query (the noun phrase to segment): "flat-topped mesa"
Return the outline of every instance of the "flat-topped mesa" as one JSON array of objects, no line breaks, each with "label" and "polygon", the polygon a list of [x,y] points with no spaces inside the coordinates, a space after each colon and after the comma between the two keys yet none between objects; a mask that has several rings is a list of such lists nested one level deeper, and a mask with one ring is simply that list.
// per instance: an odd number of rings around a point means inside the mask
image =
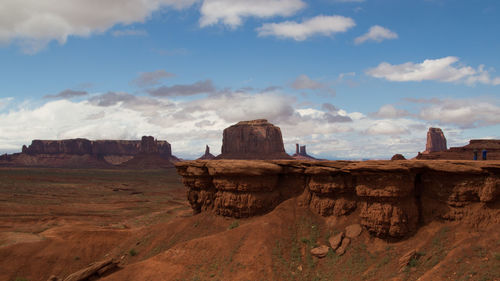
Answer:
[{"label": "flat-topped mesa", "polygon": [[210,149],[208,145],[206,145],[206,147],[204,155],[203,155],[196,160],[211,160],[215,158],[215,156],[214,155],[210,153]]},{"label": "flat-topped mesa", "polygon": [[264,119],[257,119],[259,120],[242,121],[225,129],[223,133],[223,141],[221,153],[216,159],[292,159],[285,151],[281,131],[279,127],[275,126]]},{"label": "flat-topped mesa", "polygon": [[447,143],[444,134],[440,128],[434,128],[430,127],[428,131],[427,136],[426,148],[424,152],[425,153],[444,151],[447,149]]},{"label": "flat-topped mesa", "polygon": [[141,140],[140,153],[147,154],[158,154],[159,152],[157,141],[151,136],[143,136]]},{"label": "flat-topped mesa", "polygon": [[424,225],[434,220],[460,220],[477,226],[481,224],[500,223],[500,209],[496,207],[500,202],[500,163],[488,161],[366,161],[361,162],[347,161],[300,161],[278,160],[255,161],[243,160],[221,160],[217,161],[188,161],[176,163],[176,168],[188,190],[188,200],[195,212],[213,212],[219,215],[234,217],[249,217],[263,214],[272,210],[282,202],[295,196],[299,205],[307,207],[314,212],[323,216],[360,216],[351,218],[360,221],[361,225],[373,235],[384,238],[401,238],[413,234],[420,225]]}]

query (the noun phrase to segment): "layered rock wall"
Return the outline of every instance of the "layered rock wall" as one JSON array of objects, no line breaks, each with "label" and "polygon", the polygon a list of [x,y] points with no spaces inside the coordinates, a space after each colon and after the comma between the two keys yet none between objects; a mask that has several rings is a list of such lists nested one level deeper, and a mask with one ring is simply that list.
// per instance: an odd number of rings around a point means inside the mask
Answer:
[{"label": "layered rock wall", "polygon": [[411,234],[422,224],[436,219],[459,220],[469,216],[473,207],[485,213],[485,217],[498,220],[500,213],[498,206],[500,198],[500,162],[404,161],[374,161],[358,162],[336,161],[288,161],[284,160],[266,161],[219,160],[221,161],[188,161],[175,164],[188,190],[188,199],[195,212],[209,211],[223,216],[246,217],[262,214],[271,210],[283,201],[292,197],[298,197],[300,202],[322,216],[340,216],[356,214],[360,217],[361,224],[372,234],[381,237],[390,237],[399,238]]},{"label": "layered rock wall", "polygon": [[285,152],[280,128],[273,125],[263,118],[258,120],[246,121],[242,121],[225,129],[223,132],[223,142],[220,155],[215,158],[219,159],[291,159],[291,157]]}]

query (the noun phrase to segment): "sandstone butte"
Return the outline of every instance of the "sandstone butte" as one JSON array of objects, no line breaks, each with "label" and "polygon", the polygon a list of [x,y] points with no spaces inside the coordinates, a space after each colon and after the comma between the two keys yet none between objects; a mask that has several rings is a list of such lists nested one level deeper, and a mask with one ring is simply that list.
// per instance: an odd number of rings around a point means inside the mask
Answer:
[{"label": "sandstone butte", "polygon": [[166,141],[160,141],[156,140],[152,137],[143,137],[142,140],[90,140],[81,138],[62,140],[33,140],[30,146],[23,146],[21,153],[0,156],[0,165],[15,166],[67,167],[72,168],[103,168],[116,167],[133,159],[134,157],[143,154],[156,155],[169,162],[175,162],[180,160],[172,154],[171,145]]},{"label": "sandstone butte", "polygon": [[324,217],[354,215],[359,216],[361,225],[374,236],[385,238],[404,238],[415,232],[419,226],[434,220],[467,221],[474,223],[478,220],[488,223],[500,223],[500,212],[497,206],[500,198],[500,163],[496,161],[367,161],[360,162],[344,161],[255,160],[222,160],[216,161],[198,160],[175,163],[178,172],[183,178],[183,182],[187,189],[188,200],[194,212],[211,212],[219,215],[238,218],[250,217],[264,214],[272,210],[283,201],[295,197],[300,205],[308,207],[314,212]]},{"label": "sandstone butte", "polygon": [[206,145],[206,147],[204,155],[203,155],[196,160],[210,160],[215,158],[215,156],[214,155],[210,153],[210,149],[208,145]]},{"label": "sandstone butte", "polygon": [[296,144],[296,153],[292,155],[292,159],[293,158],[297,160],[315,160],[317,159],[307,154],[305,145],[301,146],[298,145],[300,144]]},{"label": "sandstone butte", "polygon": [[482,159],[482,154],[483,150],[487,150],[487,160],[500,160],[500,140],[490,139],[476,139],[470,140],[469,144],[462,147],[452,147],[447,150],[446,139],[441,129],[437,128],[429,128],[427,135],[426,150],[420,154],[419,152],[415,159],[424,160],[473,160],[474,152],[477,152],[478,156],[478,160]]},{"label": "sandstone butte", "polygon": [[292,159],[285,151],[281,132],[280,128],[275,126],[264,119],[257,119],[259,120],[246,121],[242,121],[225,129],[223,132],[223,139],[221,151],[221,154],[214,159]]}]

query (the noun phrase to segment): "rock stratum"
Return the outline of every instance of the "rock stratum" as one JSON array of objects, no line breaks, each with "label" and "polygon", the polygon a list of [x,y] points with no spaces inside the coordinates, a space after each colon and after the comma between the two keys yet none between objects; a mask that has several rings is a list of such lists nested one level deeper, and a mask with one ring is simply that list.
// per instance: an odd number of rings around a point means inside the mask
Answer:
[{"label": "rock stratum", "polygon": [[212,212],[219,215],[238,218],[255,216],[271,211],[283,201],[296,196],[301,204],[307,206],[314,212],[323,216],[341,216],[357,214],[363,227],[373,235],[384,238],[402,238],[415,232],[419,226],[434,220],[468,220],[472,223],[500,223],[499,203],[500,197],[500,163],[496,161],[366,161],[362,162],[340,161],[310,161],[276,160],[259,161],[227,160],[211,161],[199,160],[176,163],[176,168],[188,190],[187,197],[194,212]]},{"label": "rock stratum", "polygon": [[264,119],[257,119],[259,120],[242,121],[223,130],[223,142],[220,155],[219,155],[214,159],[292,159],[285,151],[281,131],[279,127],[275,126]]},{"label": "rock stratum", "polygon": [[[137,166],[136,162],[151,162],[146,166],[150,167],[155,160],[145,160],[145,154],[150,158],[156,158],[161,160],[163,167],[168,162],[170,167],[179,159],[172,155],[171,145],[166,141],[159,141],[150,136],[146,136],[139,140],[90,140],[81,138],[61,140],[33,140],[30,146],[23,146],[21,153],[0,156],[0,165],[13,166],[65,167],[76,168],[102,168],[117,167],[124,164],[130,167]],[[133,161],[134,158],[142,159]],[[128,163],[132,160],[132,164]]]},{"label": "rock stratum", "polygon": [[426,153],[419,153],[416,157],[416,159],[425,160],[472,160],[474,156],[474,152],[477,151],[478,155],[478,160],[482,159],[482,151],[485,150],[487,151],[487,160],[500,160],[500,140],[476,139],[478,140],[470,140],[469,144],[462,147],[452,147],[446,150],[442,151],[438,151]]}]

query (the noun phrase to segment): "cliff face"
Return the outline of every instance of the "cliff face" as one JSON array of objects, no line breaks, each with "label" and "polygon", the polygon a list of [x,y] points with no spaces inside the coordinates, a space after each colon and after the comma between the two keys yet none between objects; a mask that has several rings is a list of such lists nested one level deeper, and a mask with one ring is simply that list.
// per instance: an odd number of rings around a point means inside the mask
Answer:
[{"label": "cliff face", "polygon": [[485,140],[479,139],[477,140],[470,140],[469,144],[462,147],[452,147],[444,151],[440,151],[427,153],[419,153],[415,159],[430,160],[472,160],[474,156],[474,151],[477,151],[478,155],[478,160],[482,160],[482,151],[485,150],[487,151],[487,160],[500,160],[500,140]]},{"label": "cliff face", "polygon": [[215,157],[218,159],[291,159],[291,157],[285,152],[280,128],[273,125],[263,118],[258,120],[246,121],[242,121],[225,129],[223,132],[223,142],[220,156]]},{"label": "cliff face", "polygon": [[440,128],[429,128],[427,135],[427,140],[425,153],[444,151],[447,149],[447,143],[444,134]]},{"label": "cliff face", "polygon": [[[136,155],[141,151],[142,143],[148,147],[143,148],[149,150],[153,148],[152,142],[141,140],[100,140],[92,141],[85,139],[68,139],[66,140],[33,140],[30,146],[23,146],[23,153],[32,155],[43,154],[57,154],[80,155],[87,154],[97,156],[105,156],[109,155],[118,156],[132,156]],[[165,141],[156,141],[156,148],[160,154],[165,157],[172,157],[171,150],[171,145]],[[153,137],[150,137],[155,142]]]},{"label": "cliff face", "polygon": [[419,225],[436,219],[459,220],[468,218],[474,212],[483,214],[483,218],[500,221],[498,208],[489,208],[494,205],[498,206],[500,199],[500,164],[491,162],[393,161],[374,161],[358,162],[336,161],[288,161],[282,160],[266,161],[219,160],[221,161],[189,161],[177,163],[176,167],[188,191],[188,199],[195,212],[209,211],[220,215],[234,217],[250,217],[270,211],[283,201],[292,197],[297,197],[299,202],[322,216],[342,216],[352,214],[358,214],[364,227],[374,236],[400,238],[413,233]]},{"label": "cliff face", "polygon": [[[171,145],[165,141],[158,141],[150,136],[148,137],[143,137],[142,140],[102,140],[92,141],[85,139],[49,140],[33,140],[29,147],[23,146],[22,153],[16,153],[0,159],[0,165],[55,167],[88,168],[107,168],[125,163],[140,155],[140,160],[135,160],[132,164],[139,167],[162,167],[173,166],[172,162],[176,162],[180,160],[171,154]],[[149,155],[155,159],[148,159],[143,155]]]}]

